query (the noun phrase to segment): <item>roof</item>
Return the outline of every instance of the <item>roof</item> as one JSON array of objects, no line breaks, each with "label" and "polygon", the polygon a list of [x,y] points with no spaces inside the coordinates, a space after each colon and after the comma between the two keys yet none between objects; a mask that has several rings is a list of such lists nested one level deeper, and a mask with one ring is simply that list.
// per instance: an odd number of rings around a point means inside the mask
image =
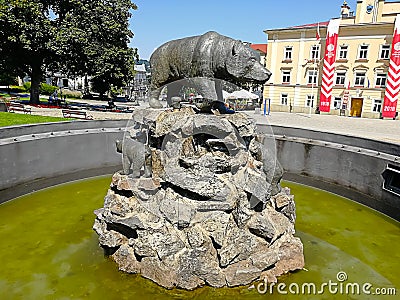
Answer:
[{"label": "roof", "polygon": [[[304,29],[305,30],[313,30],[317,28],[318,24],[321,29],[323,28],[325,29],[328,27],[329,21],[323,21],[325,22],[314,23],[295,26],[289,27],[272,29],[268,29],[264,30],[264,33],[273,33],[281,31],[292,31]],[[362,27],[367,29],[368,28],[377,28],[377,26],[382,27],[388,26],[392,26],[393,28],[394,23],[392,22],[377,22],[375,23],[366,23],[346,24],[342,24],[341,23],[340,28],[358,28]]]},{"label": "roof", "polygon": [[267,44],[251,44],[250,47],[255,50],[257,50],[265,54],[267,53]]},{"label": "roof", "polygon": [[321,27],[323,27],[328,26],[329,22],[330,21],[323,21],[323,22],[307,24],[295,26],[289,27],[287,28],[306,28],[317,27],[319,23],[320,28]]},{"label": "roof", "polygon": [[317,28],[319,23],[319,25],[322,29],[323,26],[324,28],[328,26],[329,22],[330,21],[324,21],[317,23],[313,23],[300,25],[288,27],[282,28],[268,29],[264,30],[264,32],[273,31],[289,30],[298,29],[302,29]]}]

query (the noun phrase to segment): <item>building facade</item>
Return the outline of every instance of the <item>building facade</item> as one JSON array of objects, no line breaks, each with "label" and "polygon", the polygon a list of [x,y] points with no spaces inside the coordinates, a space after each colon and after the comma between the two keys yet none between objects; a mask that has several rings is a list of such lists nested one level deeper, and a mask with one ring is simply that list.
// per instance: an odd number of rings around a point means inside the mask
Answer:
[{"label": "building facade", "polygon": [[[395,19],[400,10],[400,1],[393,2],[387,2],[383,0],[358,0],[355,14],[345,1],[340,9],[340,23],[338,36],[330,114],[345,115],[357,117],[380,118],[381,116],[389,66]],[[264,98],[270,99],[272,111],[311,113],[318,112],[322,78],[323,59],[326,43],[327,28],[329,21],[278,29],[271,29],[263,31],[268,35],[268,51],[266,59],[266,66],[273,74],[264,88]],[[400,101],[397,101],[397,111],[400,111]]]},{"label": "building facade", "polygon": [[253,50],[257,51],[260,56],[260,62],[264,67],[266,63],[267,48],[267,44],[250,44],[250,46]]}]

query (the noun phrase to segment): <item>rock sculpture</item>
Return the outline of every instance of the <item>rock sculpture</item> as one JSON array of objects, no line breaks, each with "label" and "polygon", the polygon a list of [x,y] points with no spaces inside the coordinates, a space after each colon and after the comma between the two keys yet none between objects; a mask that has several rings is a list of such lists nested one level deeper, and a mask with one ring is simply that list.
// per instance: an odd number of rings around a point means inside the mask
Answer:
[{"label": "rock sculpture", "polygon": [[[164,85],[168,84],[167,102],[174,96],[178,96],[183,83],[180,79],[186,79],[185,84],[193,87],[206,99],[213,101],[223,101],[221,81],[216,79],[220,79],[235,83],[244,82],[250,82],[262,84],[266,82],[272,74],[260,64],[258,53],[240,41],[221,35],[216,32],[211,31],[202,35],[175,40],[165,43],[155,50],[151,56],[150,63],[152,67],[151,96],[150,106],[156,108],[161,106],[158,101],[161,89]],[[197,77],[202,77],[202,79],[193,79]]]},{"label": "rock sculpture", "polygon": [[148,146],[151,151],[151,177],[136,177],[119,172],[113,174],[111,186],[105,198],[104,207],[95,211],[96,219],[93,227],[99,236],[99,243],[118,265],[120,270],[131,273],[138,273],[167,288],[177,287],[190,290],[203,285],[216,287],[245,285],[255,280],[267,277],[269,281],[291,270],[302,268],[304,264],[303,247],[299,238],[294,237],[295,207],[294,199],[288,188],[281,188],[279,182],[283,171],[272,156],[273,147],[268,145],[271,141],[267,136],[260,136],[256,132],[254,123],[246,114],[218,115],[195,114],[189,106],[175,111],[138,110],[133,113],[133,124],[128,129],[126,139],[135,139],[141,128],[148,128]]}]

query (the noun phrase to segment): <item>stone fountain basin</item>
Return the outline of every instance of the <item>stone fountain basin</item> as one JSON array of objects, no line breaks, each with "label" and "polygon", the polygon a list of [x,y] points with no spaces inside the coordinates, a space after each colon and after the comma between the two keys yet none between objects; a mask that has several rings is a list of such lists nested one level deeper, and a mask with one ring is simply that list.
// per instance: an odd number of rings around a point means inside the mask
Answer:
[{"label": "stone fountain basin", "polygon": [[[78,121],[4,127],[0,129],[0,203],[38,189],[73,180],[104,174],[110,174],[121,168],[121,156],[115,151],[114,140],[122,139],[127,120],[107,120],[103,121]],[[383,189],[382,173],[390,163],[400,167],[399,145],[356,137],[283,126],[271,126],[276,138],[278,159],[285,170],[284,178],[322,188],[364,204],[400,221],[400,204],[399,197]],[[257,124],[258,130],[269,132],[269,128],[264,124]]]}]

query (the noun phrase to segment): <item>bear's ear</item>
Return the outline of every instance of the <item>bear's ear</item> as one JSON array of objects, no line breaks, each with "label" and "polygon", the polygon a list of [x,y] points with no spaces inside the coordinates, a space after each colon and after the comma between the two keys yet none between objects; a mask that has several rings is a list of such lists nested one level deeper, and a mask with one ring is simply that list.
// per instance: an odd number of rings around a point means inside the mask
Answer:
[{"label": "bear's ear", "polygon": [[243,47],[243,44],[239,41],[235,41],[235,42],[232,47],[232,55],[227,58],[225,63],[227,72],[231,75],[236,78],[240,78],[241,77],[245,74],[246,70],[244,65],[243,56],[242,58],[240,54],[241,50],[241,47]]},{"label": "bear's ear", "polygon": [[236,42],[232,45],[231,55],[234,56],[236,53],[237,52],[235,48]]},{"label": "bear's ear", "polygon": [[232,47],[232,51],[231,52],[232,56],[234,56],[240,52],[240,47],[243,47],[243,44],[239,41],[236,40],[233,45]]},{"label": "bear's ear", "polygon": [[116,149],[118,153],[122,153],[122,142],[121,140],[117,140],[115,141],[116,147]]}]

